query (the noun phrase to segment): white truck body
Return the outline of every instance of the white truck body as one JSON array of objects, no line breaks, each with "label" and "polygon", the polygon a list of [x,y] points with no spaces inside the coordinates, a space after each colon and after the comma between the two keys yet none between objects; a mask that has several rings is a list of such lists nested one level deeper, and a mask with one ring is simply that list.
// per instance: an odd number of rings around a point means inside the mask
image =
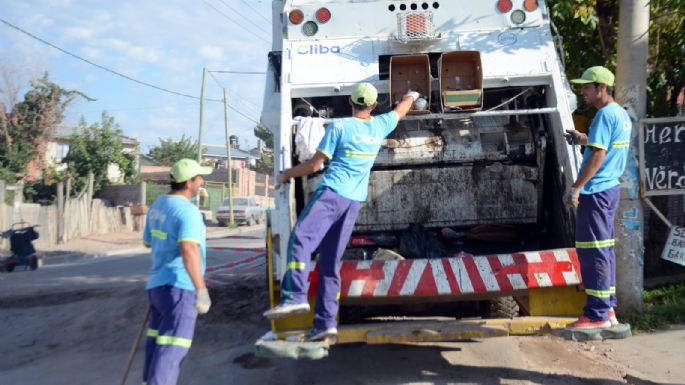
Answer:
[{"label": "white truck body", "polygon": [[[347,100],[355,83],[365,81],[374,84],[379,92],[378,113],[391,110],[388,68],[390,58],[402,55],[425,54],[431,57],[431,89],[438,89],[440,80],[436,73],[436,59],[443,53],[459,51],[478,51],[482,65],[483,107],[472,111],[443,113],[434,95],[430,111],[422,115],[409,115],[388,138],[395,140],[395,145],[382,147],[370,176],[369,201],[363,204],[355,228],[355,234],[398,233],[416,222],[430,229],[450,228],[462,231],[479,225],[504,225],[525,228],[533,242],[518,241],[488,253],[499,255],[514,252],[517,247],[524,251],[571,247],[575,225],[572,211],[563,207],[560,198],[576,177],[580,153],[565,142],[563,132],[574,128],[571,113],[575,106],[575,96],[571,93],[554,39],[545,2],[538,0],[536,10],[525,11],[523,0],[511,0],[511,10],[500,12],[498,0],[476,1],[465,0],[421,1],[313,1],[273,1],[273,50],[270,55],[262,118],[262,123],[274,133],[275,174],[296,164],[292,111],[300,109],[327,118],[350,116]],[[320,176],[291,182],[276,192],[275,207],[270,213],[271,273],[275,291],[285,270],[288,241],[297,216],[317,184]],[[404,30],[408,14],[417,14],[428,26],[421,37],[409,36]],[[316,22],[318,30],[312,37],[303,34],[303,24],[309,21]],[[331,19],[324,23],[317,22],[316,13],[321,7],[329,10]],[[295,25],[288,18],[297,9],[304,17],[302,23]],[[526,21],[517,24],[512,21],[512,12],[523,12]],[[492,295],[508,295],[491,290]]]}]

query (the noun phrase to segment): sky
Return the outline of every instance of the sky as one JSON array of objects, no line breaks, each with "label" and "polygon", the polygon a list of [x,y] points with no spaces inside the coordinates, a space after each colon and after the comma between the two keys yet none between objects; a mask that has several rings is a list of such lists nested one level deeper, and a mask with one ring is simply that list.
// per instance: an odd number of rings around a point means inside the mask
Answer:
[{"label": "sky", "polygon": [[[139,81],[175,92],[200,98],[203,68],[214,71],[265,72],[267,64],[267,54],[271,47],[271,0],[125,0],[113,1],[91,0],[2,0],[0,19],[86,60]],[[161,138],[180,139],[182,135],[198,140],[200,105],[199,100],[166,92],[131,81],[75,58],[0,22],[0,65],[11,70],[25,87],[21,93],[20,100],[29,85],[28,79],[47,72],[51,80],[65,89],[78,90],[97,101],[78,100],[68,107],[64,124],[77,124],[83,115],[89,124],[100,122],[103,110],[113,116],[125,135],[140,140],[143,154],[159,143]],[[238,137],[241,148],[253,148],[257,142],[253,129],[260,116],[264,85],[264,75],[210,72],[205,82],[205,98],[223,99],[223,87],[227,89],[229,104],[229,130]],[[222,102],[205,101],[203,143],[225,145],[224,111]]]}]

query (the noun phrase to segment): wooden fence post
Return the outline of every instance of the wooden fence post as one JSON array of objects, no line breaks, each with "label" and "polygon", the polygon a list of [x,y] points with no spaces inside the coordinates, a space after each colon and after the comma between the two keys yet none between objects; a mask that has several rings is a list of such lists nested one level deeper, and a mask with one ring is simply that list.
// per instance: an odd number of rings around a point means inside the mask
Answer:
[{"label": "wooden fence post", "polygon": [[56,197],[57,205],[57,244],[61,244],[64,243],[64,181],[57,182],[57,199]]},{"label": "wooden fence post", "polygon": [[[7,213],[5,200],[6,198],[6,185],[4,180],[0,180],[0,231],[3,231],[7,229]],[[6,246],[6,241],[4,238],[0,240],[0,246],[5,249]]]}]

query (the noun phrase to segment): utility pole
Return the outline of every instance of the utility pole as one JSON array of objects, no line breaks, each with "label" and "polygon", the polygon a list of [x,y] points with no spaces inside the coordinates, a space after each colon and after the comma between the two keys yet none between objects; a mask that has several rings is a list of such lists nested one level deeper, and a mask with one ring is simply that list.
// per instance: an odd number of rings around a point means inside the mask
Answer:
[{"label": "utility pole", "polygon": [[[197,161],[201,166],[202,162],[203,135],[204,113],[204,102],[205,84],[207,71],[204,67],[203,71],[201,87],[200,102],[199,126],[198,133],[198,146]],[[196,206],[200,207],[200,194],[196,198]]]},{"label": "utility pole", "polygon": [[234,225],[233,203],[232,180],[231,154],[230,139],[230,134],[228,122],[228,105],[227,92],[226,88],[223,88],[224,113],[225,119],[226,148],[227,154],[227,160],[226,167],[227,165],[228,193],[229,219],[230,226]]},{"label": "utility pole", "polygon": [[198,163],[202,164],[202,153],[203,135],[204,113],[204,104],[205,84],[207,71],[206,68],[203,68],[203,72],[201,88],[200,101],[199,129],[198,134],[198,150],[197,159]]},{"label": "utility pole", "polygon": [[[641,312],[643,308],[643,299],[642,295],[644,275],[644,258],[643,231],[644,227],[643,210],[639,189],[639,174],[637,162],[638,146],[637,128],[638,124],[635,120],[631,137],[630,154],[621,185],[621,198],[614,224],[616,241],[615,246],[617,273],[617,287],[618,311],[623,314]],[[617,102],[633,113],[636,120],[644,118],[646,111],[646,70],[648,50],[649,0],[620,0],[619,17],[616,88],[615,93]]]}]

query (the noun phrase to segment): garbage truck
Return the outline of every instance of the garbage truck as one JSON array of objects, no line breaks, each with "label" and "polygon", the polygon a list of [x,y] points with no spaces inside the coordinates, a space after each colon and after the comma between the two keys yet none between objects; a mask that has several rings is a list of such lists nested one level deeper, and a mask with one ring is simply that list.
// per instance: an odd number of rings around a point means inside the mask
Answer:
[{"label": "garbage truck", "polygon": [[[342,262],[338,343],[372,343],[445,340],[517,333],[538,333],[549,328],[563,326],[580,313],[584,301],[578,260],[573,244],[575,228],[574,212],[562,204],[563,193],[574,182],[579,166],[580,150],[564,141],[565,130],[574,129],[572,115],[576,102],[565,75],[561,43],[544,0],[413,0],[280,0],[273,1],[273,45],[268,60],[261,124],[274,133],[274,175],[299,163],[295,139],[300,118],[329,120],[352,115],[349,97],[356,82],[370,82],[380,93],[374,115],[389,111],[408,90],[419,92],[421,99],[385,140],[371,170],[368,201],[363,203]],[[282,185],[275,193],[275,207],[267,215],[267,272],[269,304],[274,307],[279,301],[280,280],[285,272],[288,244],[292,228],[320,180],[323,171]],[[266,339],[282,339],[311,326],[312,313],[274,321]],[[317,289],[316,252],[312,257],[309,291],[312,306]]]}]

